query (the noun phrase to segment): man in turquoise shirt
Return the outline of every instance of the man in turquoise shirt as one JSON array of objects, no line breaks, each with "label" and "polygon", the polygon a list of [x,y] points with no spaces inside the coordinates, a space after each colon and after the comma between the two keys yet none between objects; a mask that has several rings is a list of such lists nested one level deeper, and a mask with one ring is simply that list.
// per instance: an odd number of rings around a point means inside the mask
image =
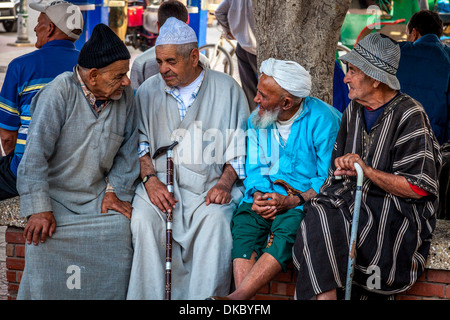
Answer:
[{"label": "man in turquoise shirt", "polygon": [[292,248],[298,228],[303,217],[303,204],[316,195],[327,177],[333,147],[338,131],[342,114],[336,109],[316,98],[310,97],[311,81],[309,73],[296,62],[277,60],[271,58],[261,64],[258,90],[255,100],[259,106],[251,115],[248,122],[247,155],[245,167],[246,177],[244,183],[246,188],[243,200],[233,216],[232,223],[233,245],[232,257],[236,290],[226,298],[233,299],[249,299],[254,296],[259,288],[270,281],[275,275],[284,270],[292,258]]}]

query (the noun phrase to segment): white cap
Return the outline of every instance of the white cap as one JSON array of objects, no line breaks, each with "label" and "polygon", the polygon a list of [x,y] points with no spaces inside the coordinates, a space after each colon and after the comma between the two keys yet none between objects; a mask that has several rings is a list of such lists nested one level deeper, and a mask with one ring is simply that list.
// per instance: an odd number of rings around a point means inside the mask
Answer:
[{"label": "white cap", "polygon": [[295,61],[277,60],[273,58],[269,58],[261,63],[260,72],[265,74],[265,75],[273,77],[276,82],[285,90],[297,97],[303,98],[310,95],[311,87],[311,76],[307,70]]},{"label": "white cap", "polygon": [[77,40],[80,35],[73,33],[73,30],[79,29],[83,30],[83,26],[84,22],[83,17],[81,11],[78,6],[65,1],[54,1],[49,3],[37,2],[30,2],[30,8],[34,9],[47,15],[50,20],[55,24],[55,26],[71,38]]},{"label": "white cap", "polygon": [[191,43],[197,42],[197,38],[194,30],[185,23],[173,17],[169,17],[160,29],[159,34],[155,43],[155,46],[170,44],[175,44],[175,45]]}]

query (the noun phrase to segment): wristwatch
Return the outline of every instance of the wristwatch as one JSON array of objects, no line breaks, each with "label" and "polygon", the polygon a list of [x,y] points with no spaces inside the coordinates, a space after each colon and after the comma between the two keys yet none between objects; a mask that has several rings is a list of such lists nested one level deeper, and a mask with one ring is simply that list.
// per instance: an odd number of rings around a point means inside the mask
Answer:
[{"label": "wristwatch", "polygon": [[146,175],[142,180],[143,184],[144,184],[152,177],[156,177],[156,175],[154,174],[148,174],[150,175]]},{"label": "wristwatch", "polygon": [[303,205],[306,201],[305,200],[301,194],[302,193],[295,193],[294,196],[297,196],[300,200],[300,201],[299,205]]}]

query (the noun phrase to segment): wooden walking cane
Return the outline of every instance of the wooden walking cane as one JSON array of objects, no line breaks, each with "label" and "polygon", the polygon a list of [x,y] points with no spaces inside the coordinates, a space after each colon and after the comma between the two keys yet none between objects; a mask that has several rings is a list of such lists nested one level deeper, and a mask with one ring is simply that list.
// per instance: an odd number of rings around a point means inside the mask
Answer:
[{"label": "wooden walking cane", "polygon": [[[165,273],[165,300],[171,300],[171,282],[172,260],[172,227],[173,217],[172,210],[167,212],[166,221],[166,250]],[[174,176],[173,155],[172,151],[174,147],[179,143],[177,141],[172,144],[168,146],[158,148],[153,156],[153,160],[157,158],[164,153],[166,153],[167,163],[166,177],[167,181],[167,189],[173,196],[174,192],[173,186]]]}]

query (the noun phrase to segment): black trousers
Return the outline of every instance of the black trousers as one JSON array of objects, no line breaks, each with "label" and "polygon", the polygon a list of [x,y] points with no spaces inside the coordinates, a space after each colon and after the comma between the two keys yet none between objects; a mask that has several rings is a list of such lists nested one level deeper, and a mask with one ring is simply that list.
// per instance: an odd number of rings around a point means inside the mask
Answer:
[{"label": "black trousers", "polygon": [[19,195],[16,188],[16,176],[12,172],[10,168],[10,164],[13,154],[13,153],[8,155],[0,158],[0,200],[3,200],[14,197]]},{"label": "black trousers", "polygon": [[256,109],[257,105],[254,101],[254,97],[256,96],[258,79],[257,72],[257,59],[256,55],[254,55],[244,50],[238,43],[236,50],[236,54],[238,61],[238,69],[242,87],[245,94],[247,98],[250,109],[250,113],[251,112]]}]

